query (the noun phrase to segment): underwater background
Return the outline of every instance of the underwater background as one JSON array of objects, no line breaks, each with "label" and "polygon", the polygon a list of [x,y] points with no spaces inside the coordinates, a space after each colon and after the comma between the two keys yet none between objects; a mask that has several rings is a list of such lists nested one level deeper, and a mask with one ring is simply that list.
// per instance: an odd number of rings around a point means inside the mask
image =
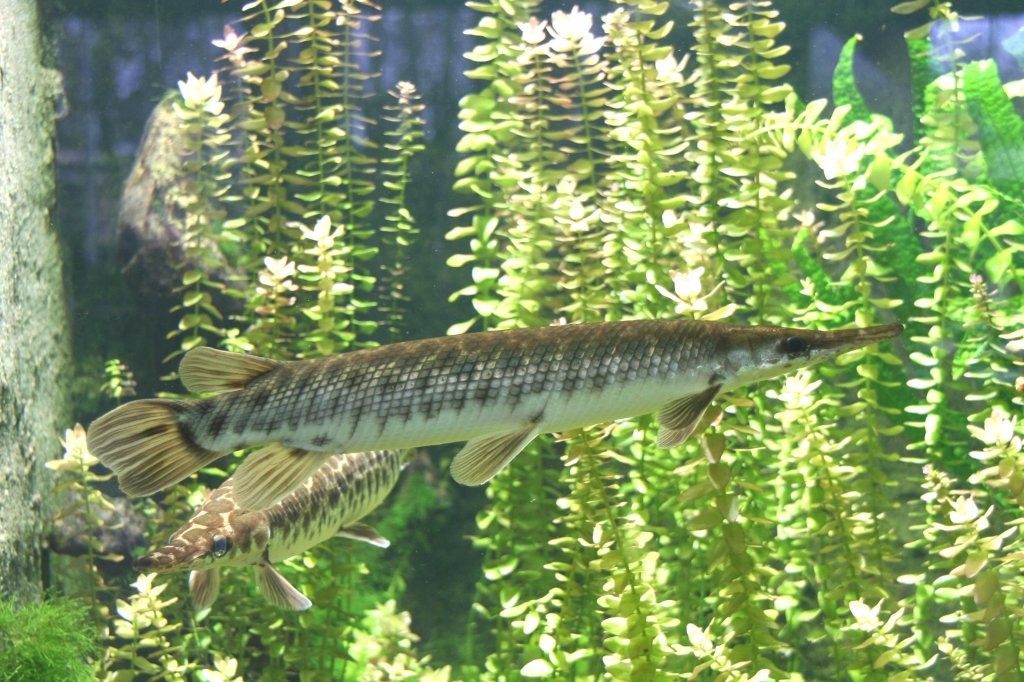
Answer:
[{"label": "underwater background", "polygon": [[[1017,2],[621,1],[582,4],[518,1],[233,0],[176,2],[45,3],[41,8],[64,80],[66,111],[58,125],[56,217],[62,240],[73,361],[68,430],[48,458],[57,503],[47,524],[47,599],[27,606],[0,605],[0,679],[227,680],[919,680],[1024,680],[1024,197],[1024,4]],[[127,500],[85,446],[83,424],[132,397],[182,394],[175,370],[182,353],[202,344],[282,359],[311,358],[399,340],[518,326],[670,316],[827,329],[902,321],[905,337],[725,398],[701,437],[671,450],[658,449],[651,416],[540,439],[484,489],[459,487],[447,475],[456,446],[424,448],[371,521],[392,544],[387,550],[335,538],[279,567],[314,603],[301,614],[274,609],[258,594],[248,569],[228,571],[212,609],[192,609],[185,574],[137,576],[130,559],[162,543],[225,476],[234,457],[155,498]]]}]

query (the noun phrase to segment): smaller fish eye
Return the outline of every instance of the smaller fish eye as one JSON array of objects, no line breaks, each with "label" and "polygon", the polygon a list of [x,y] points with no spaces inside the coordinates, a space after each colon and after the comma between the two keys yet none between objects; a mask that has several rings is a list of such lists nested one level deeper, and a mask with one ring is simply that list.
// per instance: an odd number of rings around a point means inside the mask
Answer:
[{"label": "smaller fish eye", "polygon": [[797,356],[806,354],[809,349],[809,344],[803,337],[791,336],[782,341],[781,350],[786,354],[790,356]]},{"label": "smaller fish eye", "polygon": [[230,542],[227,537],[220,535],[216,535],[213,539],[212,554],[217,558],[224,556],[230,548]]}]

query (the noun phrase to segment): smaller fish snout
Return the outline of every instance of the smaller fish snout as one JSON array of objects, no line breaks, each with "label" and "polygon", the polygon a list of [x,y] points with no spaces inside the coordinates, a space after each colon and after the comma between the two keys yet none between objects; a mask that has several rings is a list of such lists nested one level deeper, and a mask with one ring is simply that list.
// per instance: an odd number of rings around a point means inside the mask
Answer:
[{"label": "smaller fish snout", "polygon": [[185,548],[170,545],[137,558],[133,562],[133,568],[140,572],[153,572],[162,573],[187,570],[192,568],[195,563],[205,555],[205,551],[200,547]]},{"label": "smaller fish snout", "polygon": [[139,572],[160,572],[167,569],[174,559],[170,556],[161,552],[152,552],[135,559],[132,564],[134,569]]}]

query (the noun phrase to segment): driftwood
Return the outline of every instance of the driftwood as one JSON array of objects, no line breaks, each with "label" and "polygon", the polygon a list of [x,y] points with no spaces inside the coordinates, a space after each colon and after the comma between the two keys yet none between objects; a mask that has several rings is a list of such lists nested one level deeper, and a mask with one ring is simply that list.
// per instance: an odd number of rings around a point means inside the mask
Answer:
[{"label": "driftwood", "polygon": [[111,499],[112,509],[101,508],[93,510],[101,523],[95,524],[81,512],[83,503],[78,496],[66,500],[63,510],[58,514],[48,538],[49,549],[56,553],[73,556],[81,556],[88,552],[87,539],[95,535],[99,541],[98,553],[105,556],[113,555],[130,556],[133,549],[147,546],[148,540],[144,532],[147,522],[145,517],[134,509],[130,501],[122,497]]},{"label": "driftwood", "polygon": [[187,203],[189,178],[183,167],[187,154],[183,137],[184,131],[173,106],[180,95],[172,91],[155,107],[148,120],[131,170],[124,184],[119,205],[117,238],[119,257],[126,280],[140,298],[164,300],[171,298],[176,287],[180,285],[182,270],[195,268],[204,271],[216,281],[228,283],[235,275],[214,243],[203,245],[215,255],[200,262],[190,261],[184,245],[184,226],[188,217],[182,203]]}]

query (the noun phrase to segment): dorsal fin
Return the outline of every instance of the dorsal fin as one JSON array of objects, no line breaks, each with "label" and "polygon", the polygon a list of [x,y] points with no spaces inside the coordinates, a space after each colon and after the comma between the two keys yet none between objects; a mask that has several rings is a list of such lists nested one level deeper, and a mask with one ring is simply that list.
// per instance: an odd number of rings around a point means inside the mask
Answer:
[{"label": "dorsal fin", "polygon": [[193,393],[222,393],[241,389],[251,381],[279,366],[281,362],[256,356],[218,350],[204,346],[199,346],[186,353],[179,366],[179,376],[186,389]]}]

